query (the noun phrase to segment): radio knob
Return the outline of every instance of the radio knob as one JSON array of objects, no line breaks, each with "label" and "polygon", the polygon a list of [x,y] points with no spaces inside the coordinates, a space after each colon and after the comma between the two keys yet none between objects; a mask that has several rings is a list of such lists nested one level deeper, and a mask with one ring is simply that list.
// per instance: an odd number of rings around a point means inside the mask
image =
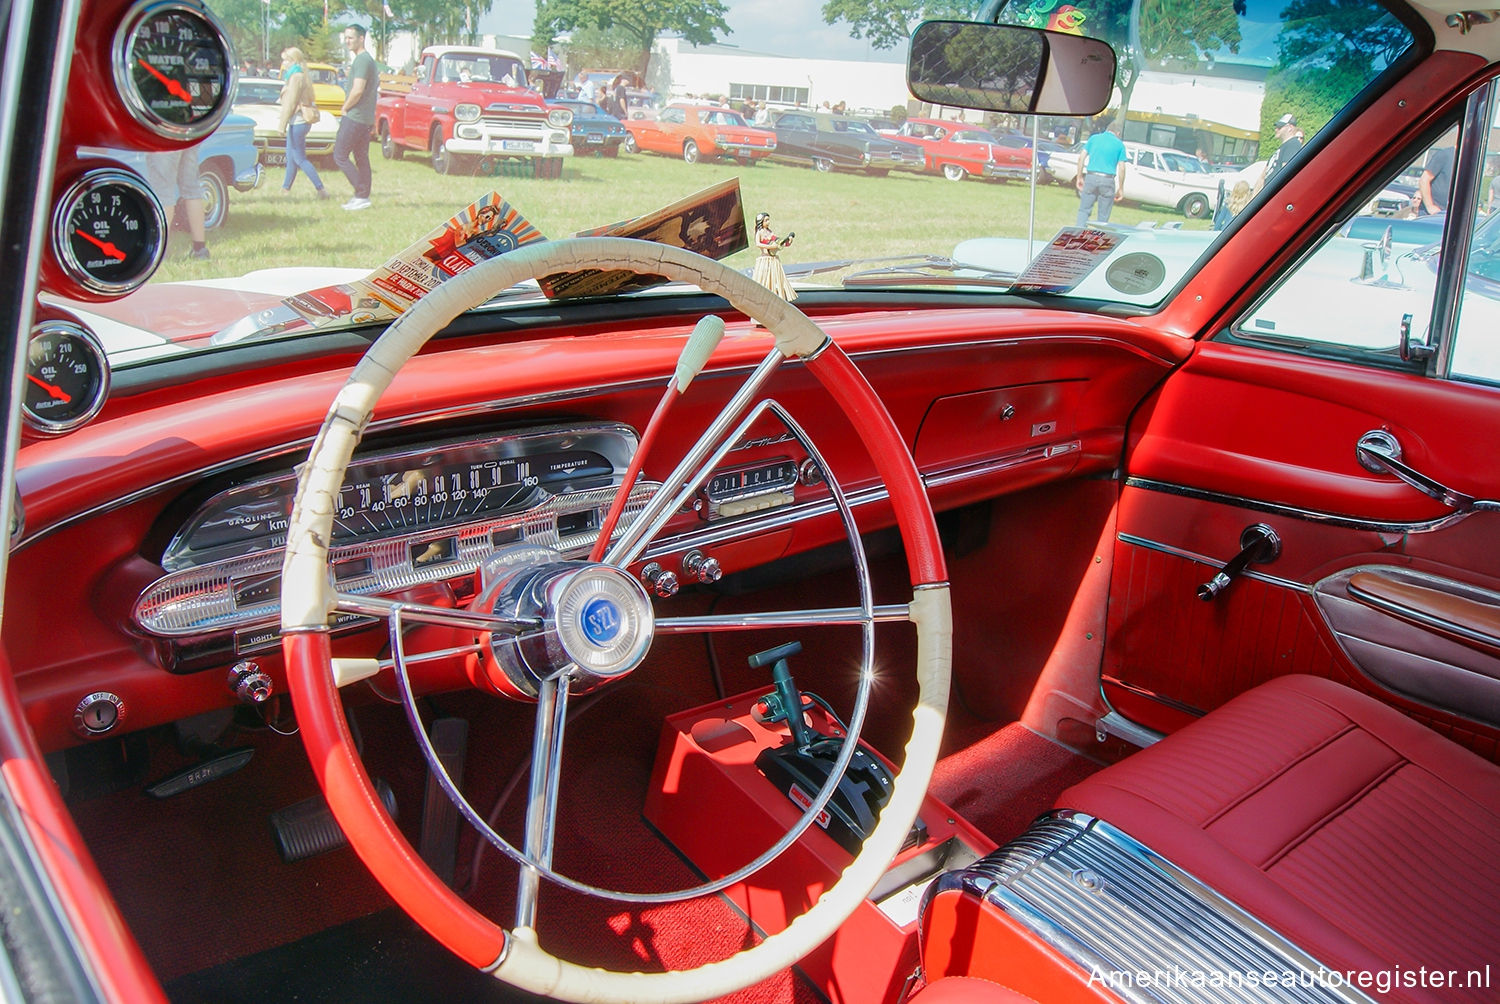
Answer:
[{"label": "radio knob", "polygon": [[261,704],[270,698],[273,688],[273,682],[269,675],[262,670],[256,662],[249,660],[244,660],[231,667],[229,673],[228,684],[231,690],[240,701],[250,704]]},{"label": "radio knob", "polygon": [[723,572],[719,560],[706,555],[702,552],[696,549],[689,552],[683,559],[682,568],[685,574],[701,583],[707,584],[715,582],[722,578]]},{"label": "radio knob", "polygon": [[798,468],[797,477],[799,482],[805,486],[814,486],[820,484],[825,480],[822,470],[816,462],[810,458],[804,460]]},{"label": "radio knob", "polygon": [[651,562],[642,569],[641,576],[643,581],[649,590],[660,598],[668,598],[674,596],[680,589],[678,577],[675,573],[665,569],[657,562]]}]

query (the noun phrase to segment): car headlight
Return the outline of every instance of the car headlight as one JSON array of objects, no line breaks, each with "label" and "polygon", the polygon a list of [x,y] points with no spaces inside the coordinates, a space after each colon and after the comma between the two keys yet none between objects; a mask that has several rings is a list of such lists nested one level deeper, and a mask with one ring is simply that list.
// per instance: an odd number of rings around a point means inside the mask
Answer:
[{"label": "car headlight", "polygon": [[573,119],[573,114],[571,110],[559,108],[550,110],[547,117],[548,123],[552,126],[559,128],[564,128],[569,126]]},{"label": "car headlight", "polygon": [[454,114],[457,121],[467,123],[478,121],[481,116],[481,111],[480,106],[474,103],[460,103],[456,105]]}]

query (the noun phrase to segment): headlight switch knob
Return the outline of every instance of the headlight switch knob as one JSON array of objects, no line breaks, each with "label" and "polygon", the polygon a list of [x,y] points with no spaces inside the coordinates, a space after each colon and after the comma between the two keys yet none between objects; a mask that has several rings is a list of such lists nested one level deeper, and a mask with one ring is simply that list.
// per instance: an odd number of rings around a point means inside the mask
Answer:
[{"label": "headlight switch knob", "polygon": [[239,700],[248,704],[262,704],[271,697],[273,689],[273,680],[254,660],[242,660],[229,669],[228,686]]}]

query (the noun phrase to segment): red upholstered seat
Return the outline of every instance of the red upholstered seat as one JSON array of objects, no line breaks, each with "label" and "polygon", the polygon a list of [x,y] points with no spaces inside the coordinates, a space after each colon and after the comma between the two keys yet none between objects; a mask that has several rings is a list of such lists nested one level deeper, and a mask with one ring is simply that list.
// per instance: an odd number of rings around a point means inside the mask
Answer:
[{"label": "red upholstered seat", "polygon": [[963,976],[953,976],[933,981],[907,999],[913,1004],[1036,1004],[1033,998],[989,980]]},{"label": "red upholstered seat", "polygon": [[[1395,973],[1397,985],[1385,1000],[1500,1000],[1500,769],[1377,701],[1326,680],[1290,675],[1258,687],[1159,743],[1065,791],[1056,804],[1109,821],[1260,918],[1333,969]],[[1490,966],[1489,988],[1401,986],[1405,980],[1422,981],[1418,969],[1457,971],[1460,982]]]}]

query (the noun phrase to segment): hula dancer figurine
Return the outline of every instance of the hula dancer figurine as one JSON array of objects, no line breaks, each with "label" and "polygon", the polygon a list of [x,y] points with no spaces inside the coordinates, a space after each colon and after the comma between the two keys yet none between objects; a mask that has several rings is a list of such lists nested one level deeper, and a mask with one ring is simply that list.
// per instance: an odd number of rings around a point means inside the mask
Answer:
[{"label": "hula dancer figurine", "polygon": [[779,250],[790,245],[795,236],[794,232],[790,232],[783,238],[779,238],[770,228],[770,214],[762,211],[755,218],[755,244],[761,250],[753,268],[752,276],[753,280],[769,289],[784,300],[791,301],[797,299],[797,293],[790,285],[779,257]]}]

